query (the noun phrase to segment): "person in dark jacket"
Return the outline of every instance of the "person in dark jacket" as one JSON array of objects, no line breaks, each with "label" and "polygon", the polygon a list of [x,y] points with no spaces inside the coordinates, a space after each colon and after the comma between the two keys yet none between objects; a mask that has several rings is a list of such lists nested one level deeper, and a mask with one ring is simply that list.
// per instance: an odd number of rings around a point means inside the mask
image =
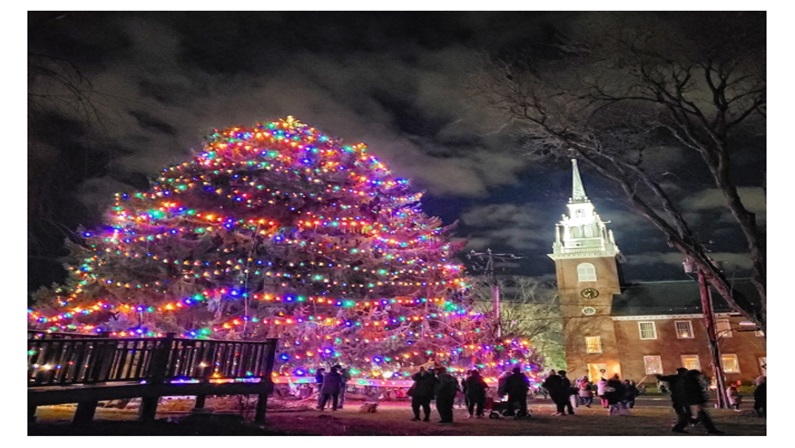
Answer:
[{"label": "person in dark jacket", "polygon": [[[708,400],[708,381],[704,375],[698,370],[689,370],[681,380],[683,384],[683,389],[685,402],[691,407],[691,414],[695,408],[696,413],[696,420],[704,426],[708,434],[724,434],[724,432],[717,429],[708,413],[705,406]],[[684,430],[684,426],[678,426],[682,423],[677,423],[677,428]]]},{"label": "person in dark jacket", "polygon": [[343,386],[340,392],[339,397],[339,404],[338,409],[343,409],[344,404],[345,400],[345,395],[348,381],[352,378],[348,369],[349,368],[344,368],[339,364],[334,365],[338,370],[343,379]]},{"label": "person in dark jacket", "polygon": [[567,386],[565,390],[563,379],[556,371],[552,370],[542,384],[542,387],[547,390],[552,400],[556,406],[556,412],[554,415],[560,416],[565,415],[565,407],[568,400],[568,395]]},{"label": "person in dark jacket", "polygon": [[453,423],[453,408],[456,395],[460,389],[459,384],[455,377],[448,373],[446,367],[439,367],[435,369],[437,376],[437,381],[435,387],[435,397],[437,410],[441,418],[440,423]]},{"label": "person in dark jacket", "polygon": [[561,384],[562,394],[561,392],[564,407],[566,411],[569,415],[573,415],[574,413],[571,397],[572,394],[576,394],[577,390],[573,388],[570,379],[566,376],[567,372],[564,370],[559,370],[558,374],[561,378]]},{"label": "person in dark jacket", "polygon": [[630,409],[634,408],[636,398],[639,394],[639,391],[635,384],[633,380],[624,379],[625,394],[622,403],[624,409]]},{"label": "person in dark jacket", "polygon": [[473,418],[475,416],[478,418],[482,418],[486,399],[486,391],[489,387],[477,369],[472,369],[469,376],[464,381],[464,388],[469,418]]},{"label": "person in dark jacket", "polygon": [[[686,433],[685,427],[690,424],[702,423],[709,434],[724,434],[716,428],[704,406],[708,399],[706,383],[700,371],[696,370],[688,370],[684,368],[678,368],[676,375],[661,376],[657,375],[658,379],[668,383],[678,420],[672,428],[672,432]],[[697,419],[692,418],[693,409],[696,409]]]},{"label": "person in dark jacket", "polygon": [[321,391],[322,385],[323,380],[325,375],[325,368],[318,368],[315,375],[316,381],[316,385],[318,394],[317,401],[317,410],[321,409],[321,404],[323,397],[323,395]]},{"label": "person in dark jacket", "polygon": [[766,376],[762,375],[754,380],[755,388],[753,393],[754,401],[754,409],[756,413],[759,417],[764,417],[766,414]]},{"label": "person in dark jacket", "polygon": [[320,410],[323,411],[328,400],[332,399],[332,410],[337,411],[338,407],[339,394],[344,386],[344,381],[336,366],[334,366],[323,378],[321,389],[322,398],[320,406]]},{"label": "person in dark jacket", "polygon": [[625,389],[624,385],[620,379],[618,374],[614,374],[607,382],[606,387],[605,398],[607,399],[609,408],[609,415],[620,415],[621,413],[622,404],[625,394]]},{"label": "person in dark jacket", "polygon": [[436,382],[436,378],[432,370],[427,370],[421,366],[419,371],[412,375],[414,382],[413,389],[411,392],[411,405],[414,416],[411,421],[420,421],[420,408],[425,415],[423,421],[429,422],[431,410],[430,403],[434,396]]},{"label": "person in dark jacket", "polygon": [[527,406],[527,398],[530,382],[528,377],[522,373],[520,367],[514,367],[511,375],[506,378],[505,387],[505,391],[508,396],[508,410],[507,415],[514,415],[514,407],[518,405],[518,412],[516,412],[515,417],[524,417],[528,415]]},{"label": "person in dark jacket", "polygon": [[[657,380],[668,384],[667,390],[669,389],[673,408],[677,416],[678,421],[685,421],[689,423],[695,423],[696,421],[692,416],[690,408],[686,403],[684,394],[683,383],[680,382],[689,370],[681,366],[674,375],[667,375],[665,376],[657,374],[655,376]],[[682,432],[687,423],[681,427],[682,431],[671,429],[675,432]],[[674,428],[679,428],[675,424]]]}]

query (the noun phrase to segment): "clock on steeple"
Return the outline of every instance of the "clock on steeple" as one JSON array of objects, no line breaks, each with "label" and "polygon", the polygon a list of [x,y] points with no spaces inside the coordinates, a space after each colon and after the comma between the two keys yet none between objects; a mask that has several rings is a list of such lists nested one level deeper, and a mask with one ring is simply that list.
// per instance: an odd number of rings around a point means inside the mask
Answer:
[{"label": "clock on steeple", "polygon": [[586,299],[593,299],[599,296],[599,292],[597,289],[589,287],[584,289],[580,291],[580,296]]}]

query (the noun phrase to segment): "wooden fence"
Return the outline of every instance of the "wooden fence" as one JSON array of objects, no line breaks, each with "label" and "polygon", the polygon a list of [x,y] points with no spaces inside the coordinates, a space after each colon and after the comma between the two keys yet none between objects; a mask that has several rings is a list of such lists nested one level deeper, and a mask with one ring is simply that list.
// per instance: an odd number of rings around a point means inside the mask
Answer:
[{"label": "wooden fence", "polygon": [[179,395],[197,395],[197,408],[203,408],[206,395],[256,394],[260,396],[254,421],[264,421],[267,394],[273,390],[272,375],[277,339],[268,339],[261,341],[233,341],[182,339],[170,334],[163,338],[111,338],[63,333],[51,333],[28,331],[28,384],[29,416],[35,416],[35,409],[38,405],[78,402],[75,422],[92,419],[98,401],[117,398],[142,397],[141,419],[152,420],[160,396]]}]

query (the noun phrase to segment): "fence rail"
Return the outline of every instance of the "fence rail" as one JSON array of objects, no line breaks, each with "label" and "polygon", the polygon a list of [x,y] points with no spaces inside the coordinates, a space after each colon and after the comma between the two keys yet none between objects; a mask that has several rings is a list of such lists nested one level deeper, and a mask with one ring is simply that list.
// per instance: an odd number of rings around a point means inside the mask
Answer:
[{"label": "fence rail", "polygon": [[[101,384],[105,385],[138,383],[158,386],[158,394],[165,395],[163,386],[173,383],[195,382],[208,384],[208,389],[217,392],[218,388],[209,384],[224,381],[246,381],[266,384],[265,390],[272,388],[271,374],[273,369],[277,338],[260,341],[238,341],[200,340],[176,338],[172,333],[163,338],[112,338],[62,333],[51,333],[28,331],[28,392],[37,391],[38,397],[47,386],[76,386]],[[242,390],[238,387],[229,390]]]}]

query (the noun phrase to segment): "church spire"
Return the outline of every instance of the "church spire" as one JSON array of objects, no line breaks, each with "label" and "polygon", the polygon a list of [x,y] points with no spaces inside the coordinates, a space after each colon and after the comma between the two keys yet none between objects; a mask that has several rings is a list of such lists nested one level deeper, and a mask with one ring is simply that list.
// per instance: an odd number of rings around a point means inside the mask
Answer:
[{"label": "church spire", "polygon": [[616,244],[613,233],[606,225],[610,222],[603,221],[586,195],[578,168],[576,159],[572,159],[572,195],[567,203],[568,214],[563,215],[561,220],[556,226],[553,253],[549,256],[554,259],[587,257],[618,256],[620,252]]},{"label": "church spire", "polygon": [[572,159],[572,195],[569,202],[588,202],[588,199],[585,193],[584,187],[580,176],[578,168],[576,159]]}]

